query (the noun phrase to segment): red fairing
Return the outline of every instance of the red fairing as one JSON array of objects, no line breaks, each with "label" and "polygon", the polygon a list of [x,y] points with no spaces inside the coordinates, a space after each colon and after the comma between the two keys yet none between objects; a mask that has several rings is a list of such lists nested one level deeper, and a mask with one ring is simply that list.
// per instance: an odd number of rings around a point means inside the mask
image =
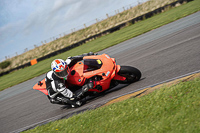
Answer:
[{"label": "red fairing", "polygon": [[[67,85],[73,88],[73,86],[80,86],[80,87],[84,85],[86,81],[91,80],[89,79],[93,80],[94,84],[94,88],[89,90],[90,91],[101,92],[106,90],[110,87],[111,79],[123,81],[121,80],[126,80],[126,78],[121,76],[117,74],[119,72],[120,68],[120,67],[118,64],[117,66],[114,58],[110,58],[107,54],[101,54],[103,55],[85,56],[83,60],[83,61],[77,63],[72,67],[70,68],[70,72],[67,79]],[[40,85],[36,84],[33,88],[42,92],[46,95],[48,95],[46,88],[45,80],[44,79],[41,81],[42,85]],[[100,87],[101,89],[98,88]]]}]

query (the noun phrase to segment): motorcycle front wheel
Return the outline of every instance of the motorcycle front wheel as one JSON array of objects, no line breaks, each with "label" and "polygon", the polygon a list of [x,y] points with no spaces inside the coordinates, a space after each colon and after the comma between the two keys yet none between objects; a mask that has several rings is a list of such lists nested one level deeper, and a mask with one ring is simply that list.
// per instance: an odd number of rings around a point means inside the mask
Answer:
[{"label": "motorcycle front wheel", "polygon": [[127,84],[128,83],[132,83],[137,81],[140,80],[142,74],[141,74],[140,70],[137,69],[137,68],[129,66],[121,66],[121,68],[119,72],[117,73],[121,76],[126,77],[126,80],[124,81],[120,81],[119,83]]}]

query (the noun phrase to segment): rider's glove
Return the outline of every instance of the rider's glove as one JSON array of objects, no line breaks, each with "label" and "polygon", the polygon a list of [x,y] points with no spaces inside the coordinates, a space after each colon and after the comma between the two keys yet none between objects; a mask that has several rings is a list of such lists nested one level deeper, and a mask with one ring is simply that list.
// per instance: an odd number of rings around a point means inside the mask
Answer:
[{"label": "rider's glove", "polygon": [[80,99],[84,94],[85,93],[90,89],[92,89],[94,85],[93,82],[91,82],[87,84],[83,86],[82,85],[82,89],[81,92],[75,95],[75,99]]},{"label": "rider's glove", "polygon": [[93,88],[94,85],[93,82],[91,82],[87,84],[82,87],[82,92],[84,93],[88,91],[88,90]]}]

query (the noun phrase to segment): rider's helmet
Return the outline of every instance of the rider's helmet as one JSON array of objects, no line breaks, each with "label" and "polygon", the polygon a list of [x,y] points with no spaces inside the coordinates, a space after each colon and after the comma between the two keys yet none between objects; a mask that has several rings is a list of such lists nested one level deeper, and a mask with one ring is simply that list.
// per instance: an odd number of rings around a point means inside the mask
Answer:
[{"label": "rider's helmet", "polygon": [[51,68],[56,76],[62,79],[66,80],[69,73],[69,69],[68,66],[64,60],[60,59],[55,59],[51,64]]}]

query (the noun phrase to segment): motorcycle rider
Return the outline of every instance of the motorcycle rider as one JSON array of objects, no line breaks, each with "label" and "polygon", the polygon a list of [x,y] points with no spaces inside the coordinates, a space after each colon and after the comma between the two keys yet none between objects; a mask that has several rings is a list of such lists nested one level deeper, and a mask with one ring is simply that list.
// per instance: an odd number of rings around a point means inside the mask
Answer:
[{"label": "motorcycle rider", "polygon": [[79,61],[83,60],[83,57],[86,56],[94,55],[94,53],[90,52],[89,53],[80,55],[78,56],[70,57],[65,61],[61,59],[55,59],[51,64],[51,68],[52,70],[47,73],[45,78],[46,86],[48,93],[48,97],[51,103],[56,104],[63,104],[61,105],[69,104],[73,107],[77,107],[82,105],[81,101],[79,100],[87,90],[93,88],[93,83],[91,82],[87,84],[85,84],[79,92],[75,94],[69,89],[66,86],[66,84],[67,78],[70,72],[69,68],[76,64]]}]

